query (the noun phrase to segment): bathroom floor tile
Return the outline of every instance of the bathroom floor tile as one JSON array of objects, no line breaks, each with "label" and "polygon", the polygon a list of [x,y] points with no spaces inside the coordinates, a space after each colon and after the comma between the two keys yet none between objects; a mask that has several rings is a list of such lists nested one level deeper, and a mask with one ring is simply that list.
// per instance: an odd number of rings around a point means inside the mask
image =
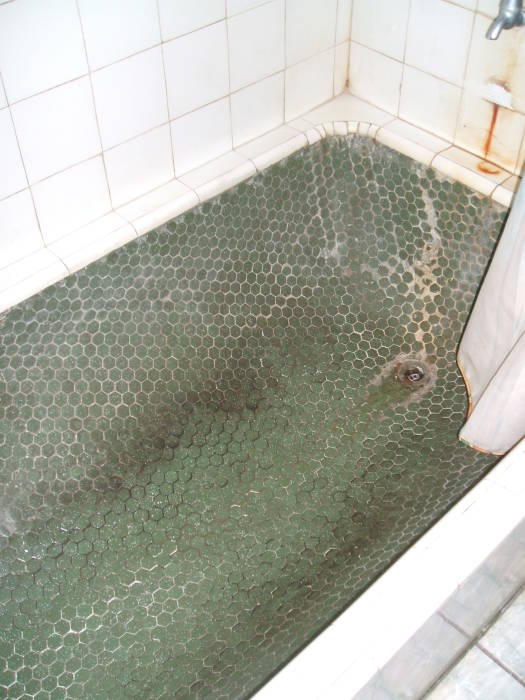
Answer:
[{"label": "bathroom floor tile", "polygon": [[520,594],[504,612],[480,640],[480,645],[488,651],[506,667],[518,676],[525,683],[525,589]]}]

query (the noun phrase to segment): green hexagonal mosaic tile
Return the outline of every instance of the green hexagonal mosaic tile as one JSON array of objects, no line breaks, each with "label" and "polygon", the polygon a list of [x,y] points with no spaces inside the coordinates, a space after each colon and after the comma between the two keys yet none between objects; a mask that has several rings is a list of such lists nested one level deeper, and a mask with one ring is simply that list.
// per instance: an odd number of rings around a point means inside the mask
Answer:
[{"label": "green hexagonal mosaic tile", "polygon": [[[455,349],[504,217],[503,208],[394,152],[358,136],[330,139],[302,152],[73,275],[1,316],[0,387],[0,698],[97,699],[245,698],[348,604],[491,467],[493,459],[462,446],[456,438],[466,412],[466,393],[455,363]],[[424,366],[427,380],[414,390],[397,379],[397,371],[407,357]]]}]

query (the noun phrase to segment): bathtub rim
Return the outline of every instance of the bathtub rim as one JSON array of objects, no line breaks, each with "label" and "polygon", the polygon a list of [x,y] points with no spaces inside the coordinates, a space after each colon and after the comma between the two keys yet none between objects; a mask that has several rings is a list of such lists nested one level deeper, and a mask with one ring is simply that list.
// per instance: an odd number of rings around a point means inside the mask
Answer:
[{"label": "bathtub rim", "polygon": [[[251,141],[240,146],[205,164],[170,181],[79,228],[47,243],[43,239],[41,248],[0,269],[0,314],[37,293],[157,227],[257,174],[295,152],[329,137],[356,134],[370,138],[465,185],[505,207],[509,207],[520,180],[518,176],[495,165],[346,92]],[[496,169],[497,173],[485,172]]]}]

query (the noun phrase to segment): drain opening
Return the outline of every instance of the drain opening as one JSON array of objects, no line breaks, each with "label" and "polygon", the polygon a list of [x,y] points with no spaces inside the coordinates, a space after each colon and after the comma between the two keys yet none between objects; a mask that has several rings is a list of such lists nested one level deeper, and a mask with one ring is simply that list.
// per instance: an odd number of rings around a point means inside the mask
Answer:
[{"label": "drain opening", "polygon": [[410,359],[410,358],[401,362],[397,367],[396,374],[399,381],[413,390],[419,389],[420,387],[425,386],[429,383],[431,376],[429,369],[426,364],[419,359]]}]

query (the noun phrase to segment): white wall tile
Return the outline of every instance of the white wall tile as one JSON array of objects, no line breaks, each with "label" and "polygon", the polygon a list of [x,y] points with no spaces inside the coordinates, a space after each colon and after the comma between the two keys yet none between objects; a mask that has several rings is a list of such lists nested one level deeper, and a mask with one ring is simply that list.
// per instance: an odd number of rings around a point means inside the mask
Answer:
[{"label": "white wall tile", "polygon": [[229,98],[224,98],[171,122],[171,130],[175,168],[175,173],[177,177],[223,154],[232,148],[232,139]]},{"label": "white wall tile", "polygon": [[226,0],[227,10],[227,15],[232,16],[251,9],[260,5],[265,4],[269,0]]},{"label": "white wall tile", "polygon": [[399,111],[399,116],[409,122],[422,127],[446,139],[451,141],[454,137],[461,99],[461,88],[436,78],[419,70],[406,66],[404,72]]},{"label": "white wall tile", "polygon": [[101,156],[98,156],[33,185],[32,190],[38,217],[45,242],[49,243],[108,212],[111,208],[109,194]]},{"label": "white wall tile", "polygon": [[103,146],[109,148],[167,121],[168,117],[165,85],[160,46],[154,48],[95,72],[92,77],[96,108],[99,122]]},{"label": "white wall tile", "polygon": [[222,97],[229,92],[226,22],[221,22],[171,41],[164,45],[164,51],[170,118],[177,117]]},{"label": "white wall tile", "polygon": [[329,100],[333,95],[333,84],[334,50],[332,49],[325,52],[287,69],[286,74],[285,101],[285,121],[293,119],[315,106]]},{"label": "white wall tile", "polygon": [[397,114],[400,92],[403,65],[399,62],[380,54],[352,41],[350,47],[349,80],[352,93],[363,98],[393,114]]},{"label": "white wall tile", "polygon": [[36,0],[16,0],[18,1],[0,6],[0,65],[8,99],[11,103],[80,76],[88,71],[81,30],[75,0],[47,0],[43,3]]},{"label": "white wall tile", "polygon": [[346,88],[349,75],[348,71],[349,65],[349,60],[350,42],[346,42],[335,47],[334,76],[334,95],[338,95]]},{"label": "white wall tile", "polygon": [[7,108],[0,110],[0,151],[1,157],[0,180],[0,200],[27,187],[27,181],[18,145],[9,110]]},{"label": "white wall tile", "polygon": [[0,269],[17,260],[37,250],[43,246],[43,242],[36,217],[30,191],[26,189],[0,202],[0,243],[1,255]]},{"label": "white wall tile", "polygon": [[231,89],[235,90],[257,81],[283,69],[284,65],[284,0],[275,0],[262,6],[229,19],[229,40],[231,83]]},{"label": "white wall tile", "polygon": [[86,76],[13,105],[12,112],[29,181],[33,183],[101,152],[101,148],[96,121],[90,82]]},{"label": "white wall tile", "polygon": [[160,127],[105,152],[104,156],[113,206],[117,207],[163,184],[174,177],[170,140],[169,125],[164,125]]},{"label": "white wall tile", "polygon": [[286,64],[290,66],[327,49],[334,45],[337,10],[337,0],[287,0],[286,5]]},{"label": "white wall tile", "polygon": [[6,106],[7,105],[7,101],[0,74],[0,108],[2,108]]},{"label": "white wall tile", "polygon": [[490,23],[490,19],[478,14],[475,21],[466,79],[466,84],[469,92],[483,96],[486,85],[495,84],[503,85],[510,92],[512,107],[518,111],[525,112],[525,33],[523,29],[504,30],[497,41],[489,41],[484,37]]},{"label": "white wall tile", "polygon": [[189,2],[185,0],[159,0],[159,7],[162,37],[164,41],[172,39],[218,21],[225,17],[225,0],[200,0],[196,2]]},{"label": "white wall tile", "polygon": [[99,68],[160,43],[160,35],[156,0],[78,0],[90,66],[92,70]]},{"label": "white wall tile", "polygon": [[525,128],[525,115],[498,106],[492,137],[489,144],[487,140],[494,115],[494,108],[492,104],[474,95],[465,92],[463,98],[455,143],[511,171],[515,168],[519,151]]},{"label": "white wall tile", "polygon": [[408,15],[411,0],[376,0],[372,3],[368,0],[354,0],[352,24],[352,40],[399,60],[403,59],[405,45]]},{"label": "white wall tile", "polygon": [[283,123],[284,117],[284,71],[232,94],[231,100],[233,143],[235,147],[261,135]]},{"label": "white wall tile", "polygon": [[406,63],[458,85],[462,85],[472,29],[474,14],[463,8],[441,0],[412,0],[409,20],[406,51]]},{"label": "white wall tile", "polygon": [[485,14],[492,18],[497,16],[499,9],[499,0],[478,0],[477,11]]},{"label": "white wall tile", "polygon": [[338,0],[336,35],[336,45],[350,39],[350,28],[352,9],[352,0]]}]

